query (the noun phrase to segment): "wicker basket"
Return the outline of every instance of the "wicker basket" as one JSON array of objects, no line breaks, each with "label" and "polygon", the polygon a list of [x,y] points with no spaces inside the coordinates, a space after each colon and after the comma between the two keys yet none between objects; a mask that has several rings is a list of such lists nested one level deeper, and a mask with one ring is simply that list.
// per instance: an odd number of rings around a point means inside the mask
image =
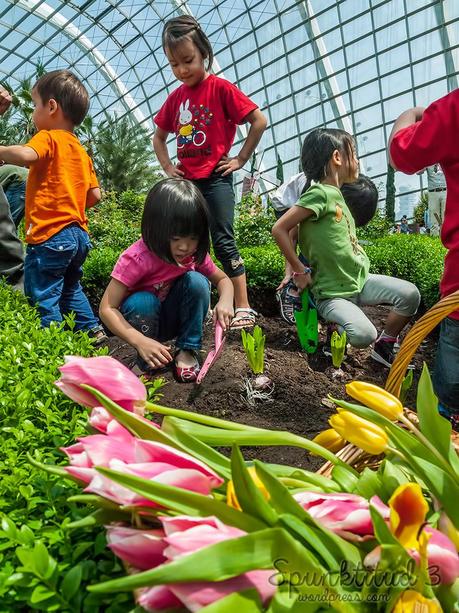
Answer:
[{"label": "wicker basket", "polygon": [[[399,398],[401,386],[409,364],[418,347],[428,334],[448,315],[459,308],[459,289],[438,302],[417,321],[408,333],[401,344],[400,349],[392,365],[386,382],[385,389]],[[384,456],[371,456],[353,444],[348,444],[335,455],[360,472],[366,467],[376,468]],[[325,476],[329,476],[333,467],[331,463],[327,461],[317,472]],[[406,416],[416,424],[418,416],[412,411],[405,409]],[[456,449],[459,449],[459,437],[458,433],[453,433],[453,439]]]}]

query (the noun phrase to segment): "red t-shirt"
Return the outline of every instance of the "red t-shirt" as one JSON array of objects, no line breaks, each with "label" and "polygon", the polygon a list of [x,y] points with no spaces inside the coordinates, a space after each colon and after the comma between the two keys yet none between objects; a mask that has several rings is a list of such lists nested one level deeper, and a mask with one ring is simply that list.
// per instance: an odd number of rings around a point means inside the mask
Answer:
[{"label": "red t-shirt", "polygon": [[[441,235],[442,242],[448,250],[445,260],[445,266],[440,285],[441,296],[446,296],[459,289],[459,148],[458,144],[459,124],[459,88],[444,97],[432,103],[424,112],[420,121],[397,132],[393,138],[390,148],[390,153],[396,168],[407,174],[413,174],[428,166],[439,163],[444,173],[447,186],[447,197]],[[459,310],[449,316],[459,320]]]},{"label": "red t-shirt", "polygon": [[223,155],[228,155],[236,133],[236,125],[244,123],[245,117],[258,107],[232,83],[214,75],[210,75],[193,88],[183,84],[171,93],[154,119],[156,125],[165,131],[176,134],[177,142],[177,156],[187,179],[208,178]]}]

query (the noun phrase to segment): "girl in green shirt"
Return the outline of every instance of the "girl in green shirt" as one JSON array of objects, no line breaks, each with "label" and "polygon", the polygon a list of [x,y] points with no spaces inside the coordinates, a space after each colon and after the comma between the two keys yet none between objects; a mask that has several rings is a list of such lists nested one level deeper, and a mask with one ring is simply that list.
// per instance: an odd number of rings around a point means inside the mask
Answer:
[{"label": "girl in green shirt", "polygon": [[[316,301],[318,311],[322,318],[337,325],[340,332],[345,330],[350,344],[355,347],[364,348],[374,343],[372,358],[389,368],[394,358],[394,348],[400,332],[416,312],[420,301],[420,296],[416,286],[406,281],[382,275],[369,274],[369,260],[357,239],[354,220],[342,196],[341,185],[355,182],[359,174],[359,165],[353,138],[345,130],[318,128],[307,135],[302,148],[302,166],[307,179],[305,189],[298,203],[277,221],[272,232],[275,239],[292,268],[292,279],[300,291],[310,286]],[[393,306],[380,336],[373,324],[362,311],[362,305],[388,304]],[[310,268],[301,263],[289,238],[289,231],[299,224],[299,243],[301,251],[310,264]]]}]

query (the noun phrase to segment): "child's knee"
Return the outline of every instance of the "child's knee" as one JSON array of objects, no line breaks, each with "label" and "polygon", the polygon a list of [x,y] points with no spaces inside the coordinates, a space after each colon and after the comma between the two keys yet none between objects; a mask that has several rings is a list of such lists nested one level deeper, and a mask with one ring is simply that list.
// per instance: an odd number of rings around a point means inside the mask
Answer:
[{"label": "child's knee", "polygon": [[205,276],[200,273],[196,271],[190,271],[184,274],[184,283],[185,283],[187,292],[190,292],[197,295],[209,295],[210,291],[209,281]]},{"label": "child's knee", "polygon": [[371,322],[368,322],[368,325],[356,327],[357,326],[345,326],[346,333],[348,342],[350,343],[352,347],[359,348],[364,348],[368,347],[375,342],[378,334],[376,329]]},{"label": "child's knee", "polygon": [[404,316],[410,317],[416,314],[421,300],[421,296],[419,290],[413,283],[406,281],[401,288],[399,294],[397,303],[395,307],[397,313]]},{"label": "child's knee", "polygon": [[150,292],[144,291],[140,291],[129,296],[122,304],[121,310],[125,316],[149,317],[156,313],[156,312],[160,306],[160,301],[157,296]]}]

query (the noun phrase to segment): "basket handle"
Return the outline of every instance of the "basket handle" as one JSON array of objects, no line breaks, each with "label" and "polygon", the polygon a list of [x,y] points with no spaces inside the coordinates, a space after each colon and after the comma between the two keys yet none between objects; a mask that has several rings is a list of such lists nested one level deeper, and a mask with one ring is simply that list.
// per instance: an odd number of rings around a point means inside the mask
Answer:
[{"label": "basket handle", "polygon": [[402,382],[409,364],[420,344],[433,328],[451,313],[459,308],[459,289],[440,300],[417,321],[408,333],[401,344],[400,349],[393,362],[385,385],[385,389],[396,396],[399,397]]}]

